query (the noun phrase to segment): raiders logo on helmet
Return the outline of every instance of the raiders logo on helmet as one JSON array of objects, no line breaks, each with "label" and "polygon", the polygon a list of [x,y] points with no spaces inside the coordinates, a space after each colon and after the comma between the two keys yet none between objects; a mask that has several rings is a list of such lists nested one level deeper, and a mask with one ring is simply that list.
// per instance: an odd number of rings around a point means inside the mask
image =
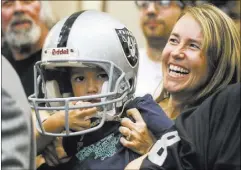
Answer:
[{"label": "raiders logo on helmet", "polygon": [[131,32],[126,28],[122,28],[124,29],[115,29],[121,43],[123,50],[125,53],[126,57],[130,64],[130,65],[134,67],[137,64],[139,55],[137,43],[135,38]]}]

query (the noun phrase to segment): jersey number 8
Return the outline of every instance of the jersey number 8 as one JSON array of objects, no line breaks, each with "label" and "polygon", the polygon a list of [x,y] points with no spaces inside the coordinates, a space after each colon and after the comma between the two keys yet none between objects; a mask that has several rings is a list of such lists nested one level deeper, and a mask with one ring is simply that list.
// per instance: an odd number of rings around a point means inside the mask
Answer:
[{"label": "jersey number 8", "polygon": [[160,140],[158,140],[151,150],[149,154],[148,155],[149,160],[155,164],[159,166],[162,166],[167,157],[168,152],[167,151],[167,147],[172,145],[177,142],[180,141],[180,137],[178,136],[178,132],[176,131],[172,131],[174,132],[169,132],[163,135]]}]

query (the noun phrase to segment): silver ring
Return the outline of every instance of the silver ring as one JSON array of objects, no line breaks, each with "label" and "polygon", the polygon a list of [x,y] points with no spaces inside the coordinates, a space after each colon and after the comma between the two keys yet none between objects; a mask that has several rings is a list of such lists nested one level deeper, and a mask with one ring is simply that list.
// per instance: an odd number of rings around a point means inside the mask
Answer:
[{"label": "silver ring", "polygon": [[130,132],[126,138],[126,140],[130,141],[131,135],[131,130]]}]

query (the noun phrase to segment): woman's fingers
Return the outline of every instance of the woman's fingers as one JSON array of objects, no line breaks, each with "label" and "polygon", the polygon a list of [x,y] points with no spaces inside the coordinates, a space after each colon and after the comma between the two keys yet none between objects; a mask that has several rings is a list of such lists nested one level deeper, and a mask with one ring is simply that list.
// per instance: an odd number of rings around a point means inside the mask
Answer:
[{"label": "woman's fingers", "polygon": [[135,108],[133,109],[131,109],[127,110],[127,114],[132,117],[135,121],[135,123],[128,118],[123,118],[121,122],[121,125],[130,129],[133,130],[133,129],[138,130],[139,128],[143,128],[143,125],[145,125],[145,123],[139,111]]},{"label": "woman's fingers", "polygon": [[129,148],[131,148],[133,144],[132,142],[127,140],[126,138],[122,137],[120,139],[121,144],[126,147]]},{"label": "woman's fingers", "polygon": [[125,117],[125,119],[124,117],[121,121],[121,125],[130,129],[134,129],[136,127],[135,123],[130,120],[130,119]]},{"label": "woman's fingers", "polygon": [[144,121],[139,111],[135,108],[127,110],[127,115],[133,117],[133,119],[137,122],[144,122]]},{"label": "woman's fingers", "polygon": [[138,132],[134,130],[130,130],[130,129],[126,127],[120,126],[119,129],[120,133],[124,136],[126,140],[132,142],[137,142],[135,141],[140,139],[139,138],[143,137],[141,136],[140,136],[139,132]]},{"label": "woman's fingers", "polygon": [[137,109],[129,109],[126,113],[134,119],[134,122],[129,119],[130,118],[123,118],[121,122],[121,126],[122,125],[119,129],[119,130],[123,135],[124,137],[121,138],[120,141],[122,144],[124,146],[140,154],[145,154],[150,149],[154,142],[154,139],[152,134],[150,133],[149,132],[145,122],[144,121],[141,115]]},{"label": "woman's fingers", "polygon": [[124,136],[126,137],[130,136],[131,132],[130,129],[122,126],[120,126],[119,129],[120,133]]}]

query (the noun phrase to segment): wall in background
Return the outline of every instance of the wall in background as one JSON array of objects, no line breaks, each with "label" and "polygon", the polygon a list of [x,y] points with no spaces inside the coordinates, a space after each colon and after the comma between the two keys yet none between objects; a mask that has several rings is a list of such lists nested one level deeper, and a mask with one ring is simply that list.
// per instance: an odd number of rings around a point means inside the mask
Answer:
[{"label": "wall in background", "polygon": [[73,13],[81,9],[81,2],[79,1],[73,1],[69,0],[71,1],[49,1],[54,13],[57,17],[57,18],[61,18],[60,19]]},{"label": "wall in background", "polygon": [[118,19],[128,27],[133,33],[137,40],[138,44],[140,48],[144,47],[145,43],[145,40],[143,36],[142,32],[140,28],[139,19],[139,12],[135,5],[134,1],[108,1],[106,11],[112,15],[114,17]]}]

